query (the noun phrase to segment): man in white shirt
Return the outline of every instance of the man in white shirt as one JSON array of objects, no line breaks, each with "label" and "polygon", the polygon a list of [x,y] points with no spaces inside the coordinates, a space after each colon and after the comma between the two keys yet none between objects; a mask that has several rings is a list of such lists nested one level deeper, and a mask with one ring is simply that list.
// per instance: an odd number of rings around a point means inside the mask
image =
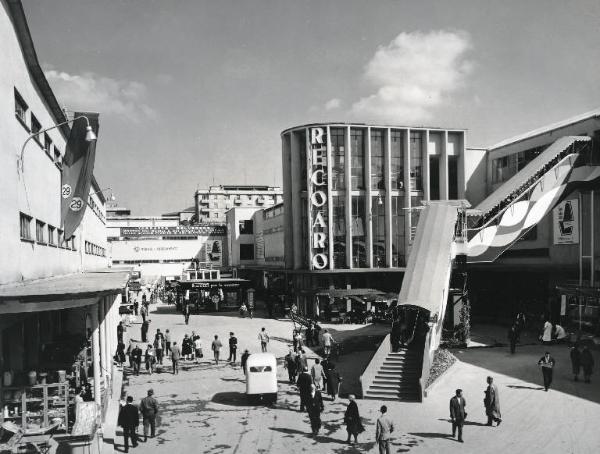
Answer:
[{"label": "man in white shirt", "polygon": [[567,341],[568,339],[568,335],[565,330],[561,325],[557,324],[555,326],[555,332],[556,340],[558,343],[562,343]]},{"label": "man in white shirt", "polygon": [[541,339],[543,343],[547,344],[551,343],[552,339],[552,332],[553,330],[552,325],[547,319],[544,324],[543,330],[542,339]]},{"label": "man in white shirt", "polygon": [[263,327],[259,333],[258,336],[259,341],[260,339],[261,347],[261,351],[263,352],[267,352],[267,345],[269,341],[269,337],[267,332],[265,328]]},{"label": "man in white shirt", "polygon": [[328,331],[329,330],[324,330],[323,337],[324,352],[324,356],[329,356],[331,352],[331,349],[332,345],[335,341],[332,336]]}]

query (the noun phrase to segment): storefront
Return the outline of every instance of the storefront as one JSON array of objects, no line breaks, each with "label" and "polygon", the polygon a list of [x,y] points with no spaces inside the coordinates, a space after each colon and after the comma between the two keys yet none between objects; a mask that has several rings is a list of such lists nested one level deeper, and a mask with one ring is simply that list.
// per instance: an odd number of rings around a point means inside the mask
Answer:
[{"label": "storefront", "polygon": [[560,311],[562,323],[574,331],[581,331],[590,333],[596,335],[600,334],[600,287],[587,287],[572,285],[556,286],[560,296]]}]

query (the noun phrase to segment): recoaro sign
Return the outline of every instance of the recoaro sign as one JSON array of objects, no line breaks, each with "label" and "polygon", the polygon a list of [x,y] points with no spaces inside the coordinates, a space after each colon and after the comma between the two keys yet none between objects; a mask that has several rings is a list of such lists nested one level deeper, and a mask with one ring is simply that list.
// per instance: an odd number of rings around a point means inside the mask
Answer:
[{"label": "recoaro sign", "polygon": [[327,174],[328,170],[327,153],[327,137],[324,128],[318,127],[310,128],[310,150],[307,157],[308,163],[308,181],[310,206],[309,211],[310,235],[311,265],[312,269],[320,270],[327,268],[329,264],[328,211],[328,181]]}]

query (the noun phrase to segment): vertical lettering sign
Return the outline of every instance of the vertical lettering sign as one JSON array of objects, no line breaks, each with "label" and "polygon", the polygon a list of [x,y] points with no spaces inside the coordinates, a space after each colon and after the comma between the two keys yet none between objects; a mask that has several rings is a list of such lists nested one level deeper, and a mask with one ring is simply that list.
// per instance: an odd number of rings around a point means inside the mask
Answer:
[{"label": "vertical lettering sign", "polygon": [[309,196],[310,250],[311,250],[310,259],[311,269],[320,270],[324,269],[328,267],[328,253],[329,249],[328,226],[328,210],[327,206],[328,202],[327,169],[328,165],[327,158],[327,139],[324,128],[317,127],[315,128],[310,128],[310,149],[308,154]]}]

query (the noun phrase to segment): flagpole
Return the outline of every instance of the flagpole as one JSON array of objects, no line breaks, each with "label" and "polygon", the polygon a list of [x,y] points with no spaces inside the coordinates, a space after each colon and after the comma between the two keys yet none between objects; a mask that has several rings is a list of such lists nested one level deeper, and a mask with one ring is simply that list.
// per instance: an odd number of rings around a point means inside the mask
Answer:
[{"label": "flagpole", "polygon": [[35,137],[48,131],[70,123],[72,123],[79,119],[85,119],[87,124],[86,129],[86,141],[90,142],[96,140],[97,138],[90,125],[88,116],[81,115],[74,118],[36,132],[30,135],[25,141],[22,146],[20,154],[17,159],[18,173],[22,174],[24,170],[24,156],[25,148],[28,142]]}]

